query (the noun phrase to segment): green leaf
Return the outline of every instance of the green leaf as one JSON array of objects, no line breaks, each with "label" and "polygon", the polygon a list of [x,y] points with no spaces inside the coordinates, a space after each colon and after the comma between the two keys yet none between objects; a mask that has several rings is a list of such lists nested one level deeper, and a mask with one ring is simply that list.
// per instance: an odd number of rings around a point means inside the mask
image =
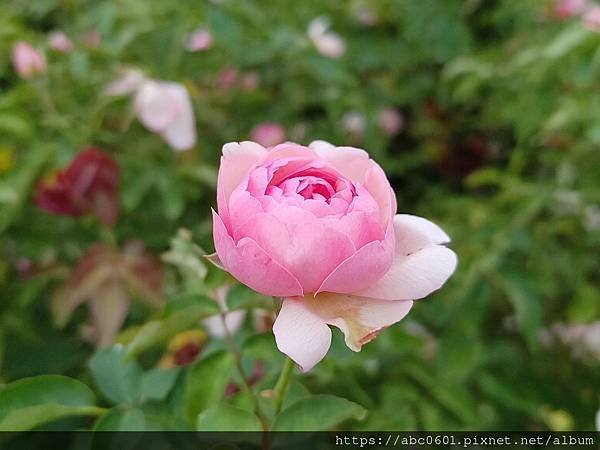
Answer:
[{"label": "green leaf", "polygon": [[141,385],[141,393],[140,397],[142,402],[149,400],[163,400],[168,394],[173,387],[177,379],[179,373],[179,369],[153,369],[143,375]]},{"label": "green leaf", "polygon": [[234,358],[230,353],[223,351],[218,351],[199,361],[191,368],[187,375],[186,386],[186,404],[187,414],[190,420],[196,420],[197,415],[218,401],[223,397],[226,386],[230,379],[231,373],[234,367]]},{"label": "green leaf", "polygon": [[316,395],[298,401],[285,410],[277,417],[273,426],[273,431],[325,431],[330,429],[344,421],[349,419],[362,420],[366,417],[367,411],[360,405],[343,398],[329,395]]},{"label": "green leaf", "polygon": [[176,311],[163,320],[150,321],[143,325],[127,345],[126,349],[128,356],[135,356],[160,343],[166,341],[178,333],[197,326],[199,321],[214,314],[219,311],[216,302],[209,302],[205,302]]},{"label": "green leaf", "polygon": [[32,429],[40,425],[68,416],[91,415],[97,414],[103,410],[95,407],[94,396],[91,390],[81,382],[67,377],[56,375],[44,375],[19,380],[9,384],[0,391],[0,431],[22,431]]},{"label": "green leaf", "polygon": [[110,410],[99,418],[94,425],[94,431],[144,431],[146,423],[144,413],[140,410],[136,408],[128,409],[117,407]]},{"label": "green leaf", "polygon": [[137,402],[140,396],[142,371],[136,361],[128,358],[122,345],[118,345],[102,350],[95,354],[90,363],[90,368],[95,381],[98,387],[105,397],[116,404],[122,403],[133,404]]},{"label": "green leaf", "polygon": [[260,421],[252,412],[226,404],[220,403],[207,409],[198,416],[196,431],[261,431],[262,427]]}]

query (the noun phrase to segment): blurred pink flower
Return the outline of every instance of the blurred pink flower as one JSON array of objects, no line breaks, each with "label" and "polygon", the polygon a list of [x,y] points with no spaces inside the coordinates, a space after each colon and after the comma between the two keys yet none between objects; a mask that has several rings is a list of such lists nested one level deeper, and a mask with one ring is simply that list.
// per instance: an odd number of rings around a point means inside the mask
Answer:
[{"label": "blurred pink flower", "polygon": [[272,147],[285,141],[286,135],[284,128],[279,124],[272,122],[265,122],[254,127],[251,132],[251,139],[256,142],[265,147]]},{"label": "blurred pink flower", "polygon": [[34,48],[28,43],[24,41],[19,41],[14,46],[12,50],[12,63],[17,73],[21,78],[30,79],[37,75],[46,71],[46,61],[44,55],[38,50]]},{"label": "blurred pink flower", "polygon": [[600,6],[596,5],[590,7],[583,12],[582,20],[585,27],[590,30],[594,32],[600,32]]},{"label": "blurred pink flower", "polygon": [[84,42],[87,47],[92,48],[96,48],[100,46],[102,38],[100,33],[97,29],[93,29],[86,32],[84,38]]},{"label": "blurred pink flower", "polygon": [[369,27],[374,26],[378,23],[379,19],[377,13],[371,6],[365,4],[361,5],[356,9],[355,14],[356,19],[363,25]]},{"label": "blurred pink flower", "polygon": [[583,12],[586,6],[587,2],[586,0],[556,0],[553,6],[554,15],[560,19],[566,19],[579,14]]},{"label": "blurred pink flower", "polygon": [[402,114],[393,108],[387,108],[379,112],[378,119],[378,125],[386,135],[391,136],[397,135],[402,129],[404,125],[404,118]]},{"label": "blurred pink flower", "polygon": [[176,83],[151,80],[146,80],[136,92],[135,105],[138,118],[146,128],[161,135],[166,142],[175,150],[180,151],[188,150],[195,146],[197,137],[196,138],[195,119],[192,104],[188,93],[183,85]]},{"label": "blurred pink flower", "polygon": [[260,80],[260,75],[255,71],[251,71],[242,75],[240,80],[240,84],[241,88],[245,91],[254,91],[258,87]]},{"label": "blurred pink flower", "polygon": [[343,129],[347,132],[351,134],[359,136],[363,134],[366,128],[366,120],[365,116],[361,113],[357,111],[349,111],[342,116],[341,123]]},{"label": "blurred pink flower", "polygon": [[204,28],[199,28],[191,33],[188,37],[185,48],[191,52],[198,52],[205,51],[209,49],[213,46],[214,42],[214,38],[211,32]]},{"label": "blurred pink flower", "polygon": [[332,58],[339,58],[345,54],[346,50],[346,46],[344,40],[336,33],[329,30],[329,20],[323,15],[312,20],[309,24],[307,34],[315,47],[322,55]]},{"label": "blurred pink flower", "polygon": [[226,91],[233,87],[237,80],[240,72],[236,69],[231,67],[226,67],[219,72],[217,79],[217,84],[219,88]]},{"label": "blurred pink flower", "polygon": [[35,202],[39,207],[53,214],[78,217],[88,214],[92,214],[105,224],[111,226],[116,224],[120,212],[119,193],[120,170],[116,161],[107,154],[95,148],[90,148],[79,153],[67,167],[50,177],[42,180],[38,186]]},{"label": "blurred pink flower", "polygon": [[65,33],[61,31],[54,31],[48,34],[48,43],[50,48],[57,51],[64,53],[70,53],[73,49],[73,45],[71,41]]},{"label": "blurred pink flower", "polygon": [[337,326],[344,333],[347,346],[355,351],[376,337],[380,331],[402,319],[410,311],[414,300],[422,298],[441,287],[454,271],[457,261],[455,253],[444,246],[451,239],[438,226],[423,218],[405,214],[396,214],[396,198],[384,172],[363,150],[351,147],[336,147],[324,141],[315,141],[308,147],[288,142],[269,149],[253,142],[231,143],[224,145],[217,185],[218,214],[213,211],[213,233],[216,251],[209,259],[224,268],[240,281],[263,295],[283,297],[283,303],[273,327],[277,346],[307,372],[325,356],[331,343],[330,325]]}]

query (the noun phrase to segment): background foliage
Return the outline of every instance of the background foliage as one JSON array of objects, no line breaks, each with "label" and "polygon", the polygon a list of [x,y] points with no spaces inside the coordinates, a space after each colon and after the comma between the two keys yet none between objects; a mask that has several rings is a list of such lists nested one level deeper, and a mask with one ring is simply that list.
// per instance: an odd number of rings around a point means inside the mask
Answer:
[{"label": "background foliage", "polygon": [[[396,190],[400,211],[430,218],[449,232],[460,261],[457,272],[444,289],[417,304],[409,316],[354,355],[336,332],[330,355],[311,372],[295,378],[275,428],[299,426],[362,430],[593,429],[599,402],[600,337],[591,335],[600,318],[599,270],[600,130],[600,36],[575,17],[560,20],[546,1],[478,0],[284,1],[53,0],[28,2],[4,0],[0,4],[0,377],[0,428],[206,429],[259,427],[251,399],[236,371],[231,343],[242,353],[241,362],[265,411],[272,416],[272,389],[283,362],[272,337],[250,314],[231,340],[207,336],[199,319],[220,313],[213,291],[227,281],[226,275],[205,264],[199,256],[212,250],[210,206],[215,204],[216,171],[222,143],[247,139],[253,126],[266,120],[283,124],[289,138],[307,144],[315,138],[364,147],[385,168]],[[129,290],[129,314],[115,345],[98,350],[88,332],[90,311],[83,305],[58,324],[53,300],[88,248],[98,241],[121,247],[134,238],[162,260],[161,307],[145,300],[143,291]],[[98,146],[114,157],[121,167],[121,219],[113,231],[91,219],[49,215],[32,202],[38,180],[70,162],[79,149]],[[138,67],[151,77],[183,83],[193,99],[199,141],[192,151],[176,153],[134,119],[128,98],[108,98],[101,93],[123,65]],[[48,31],[65,30],[76,46],[68,55],[46,49],[48,73],[31,80],[20,80],[10,65],[10,48],[19,38],[45,49]],[[309,21],[324,14],[347,45],[346,55],[336,59],[319,54],[306,34]],[[272,302],[236,285],[226,295],[229,309],[273,308]],[[220,86],[219,75],[224,68],[259,74],[256,89]],[[205,26],[214,35],[215,45],[205,52],[187,53],[182,44],[196,27]],[[396,135],[385,134],[377,123],[380,110],[392,107],[404,116],[404,128]],[[347,131],[342,117],[349,112],[359,113],[365,120],[364,130]],[[84,38],[93,29],[102,37],[98,47],[85,46]],[[176,354],[182,347],[191,352],[188,359]]]}]

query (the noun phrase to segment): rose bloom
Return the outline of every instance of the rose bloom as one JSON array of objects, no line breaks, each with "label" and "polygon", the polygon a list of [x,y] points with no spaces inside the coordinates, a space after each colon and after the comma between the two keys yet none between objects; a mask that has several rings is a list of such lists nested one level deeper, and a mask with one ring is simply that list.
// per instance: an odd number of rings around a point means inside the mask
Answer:
[{"label": "rose bloom", "polygon": [[117,222],[120,210],[119,203],[119,188],[120,170],[116,162],[108,155],[97,149],[90,148],[79,153],[67,167],[49,178],[43,180],[38,186],[35,202],[39,207],[53,214],[78,217],[89,214],[96,216],[102,223],[113,225]]},{"label": "rose bloom", "polygon": [[315,141],[308,147],[288,142],[268,150],[254,142],[230,143],[223,147],[217,190],[218,214],[213,211],[213,230],[216,253],[208,257],[240,281],[261,294],[284,298],[273,328],[278,348],[296,362],[304,372],[309,370],[324,357],[331,343],[330,324],[342,330],[349,349],[358,351],[383,329],[399,321],[409,312],[415,299],[423,298],[442,286],[453,272],[457,261],[455,253],[442,245],[450,240],[445,232],[428,220],[407,214],[396,214],[396,198],[383,170],[362,150],[350,147],[337,147],[322,141]]},{"label": "rose bloom", "polygon": [[48,43],[51,48],[57,51],[65,53],[70,53],[73,49],[73,45],[71,41],[65,33],[61,31],[52,31],[48,36]]},{"label": "rose bloom", "polygon": [[280,125],[273,122],[265,122],[254,127],[251,132],[251,139],[265,147],[272,147],[285,141],[286,137],[284,128]]},{"label": "rose bloom", "polygon": [[34,48],[28,43],[20,40],[12,49],[12,63],[17,73],[21,78],[28,79],[32,78],[36,75],[46,72],[46,61],[44,55],[39,51]]}]

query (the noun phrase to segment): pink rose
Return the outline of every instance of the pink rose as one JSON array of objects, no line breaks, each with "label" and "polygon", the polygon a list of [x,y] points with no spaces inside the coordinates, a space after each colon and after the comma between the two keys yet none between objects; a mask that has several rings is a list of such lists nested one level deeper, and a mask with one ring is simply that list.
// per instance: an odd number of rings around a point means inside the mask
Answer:
[{"label": "pink rose", "polygon": [[379,331],[401,320],[409,311],[415,299],[423,298],[442,286],[456,268],[456,254],[444,246],[450,239],[438,226],[420,217],[396,213],[396,198],[383,170],[362,150],[350,147],[337,147],[322,141],[315,141],[309,147],[287,142],[269,150],[253,142],[229,143],[224,146],[218,178],[217,202],[219,213],[213,212],[213,229],[216,252],[211,258],[244,284],[264,295],[282,297],[283,303],[273,328],[278,348],[307,371],[324,357],[331,343],[330,325],[340,328],[349,347],[355,351],[375,337]]},{"label": "pink rose", "polygon": [[284,128],[279,124],[271,122],[265,122],[254,127],[251,132],[251,139],[265,147],[272,147],[285,141],[286,137]]},{"label": "pink rose", "polygon": [[71,41],[65,33],[61,31],[52,31],[48,36],[48,43],[50,47],[54,50],[64,53],[70,53],[73,49],[73,45]]},{"label": "pink rose", "polygon": [[28,43],[20,40],[13,48],[12,53],[12,62],[16,72],[21,78],[28,79],[33,78],[35,75],[46,72],[46,61],[44,55],[39,51],[34,48]]}]

